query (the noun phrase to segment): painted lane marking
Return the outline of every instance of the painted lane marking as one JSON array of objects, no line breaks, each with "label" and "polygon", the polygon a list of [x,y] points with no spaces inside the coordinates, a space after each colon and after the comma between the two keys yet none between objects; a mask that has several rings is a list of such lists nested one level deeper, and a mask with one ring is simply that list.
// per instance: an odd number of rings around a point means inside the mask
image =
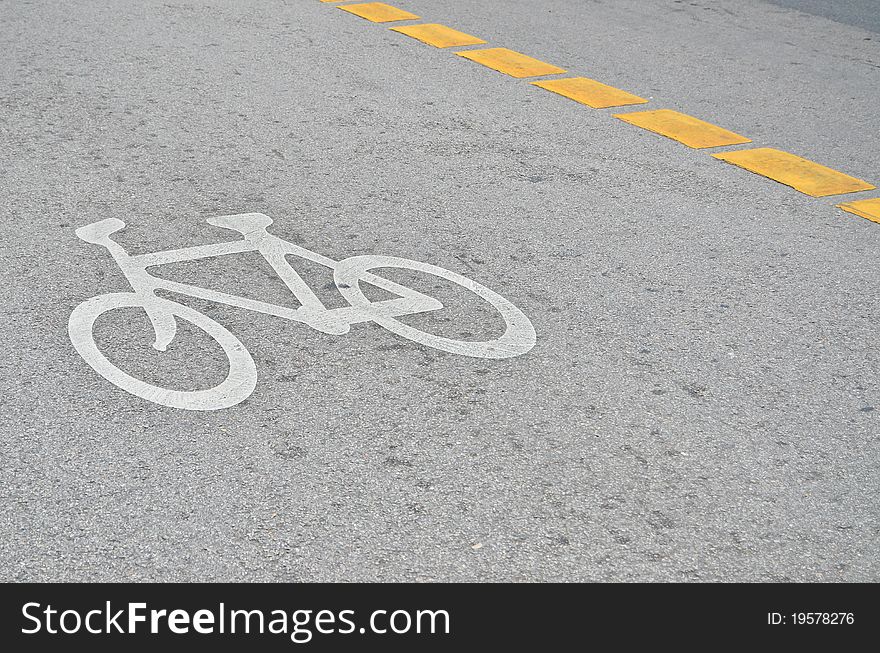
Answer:
[{"label": "painted lane marking", "polygon": [[[765,165],[758,160],[748,161],[753,155],[721,154],[713,156],[789,186],[814,197],[874,189],[871,184],[801,158],[768,148],[760,148],[741,152],[776,152],[772,166],[768,160],[768,174],[764,174]],[[750,139],[687,115],[668,110],[652,112],[638,112],[614,115],[619,119],[656,132],[697,149],[749,143]],[[642,98],[586,78],[570,78],[530,83],[595,108],[606,108],[648,102]],[[455,53],[515,77],[524,77],[557,74],[567,71],[504,48],[491,48],[482,50]],[[837,206],[844,210],[878,223],[875,204],[866,201]],[[653,125],[648,127],[648,121],[638,117],[638,113],[654,113]],[[391,28],[410,36],[429,42],[403,29]],[[673,121],[658,119],[664,115],[677,117]],[[410,18],[416,16],[395,9]],[[336,2],[341,0],[320,0],[324,2]],[[537,64],[532,68],[524,63]],[[371,6],[383,3],[366,3]]]},{"label": "painted lane marking", "polygon": [[422,24],[389,28],[393,30],[438,48],[484,44],[488,42],[479,38],[440,24]]},{"label": "painted lane marking", "polygon": [[417,19],[421,17],[381,2],[364,3],[347,5],[338,5],[337,8],[373,22],[380,23]]},{"label": "painted lane marking", "polygon": [[516,78],[522,78],[545,75],[565,73],[566,70],[506,48],[489,48],[455,53],[457,55]]},{"label": "painted lane marking", "polygon": [[853,214],[871,221],[880,224],[880,198],[873,199],[861,200],[837,205],[837,207],[849,213]]},{"label": "painted lane marking", "polygon": [[874,185],[789,153],[771,148],[758,148],[731,152],[713,154],[714,157],[791,187],[800,192],[813,197],[821,197],[875,189]]},{"label": "painted lane marking", "polygon": [[683,113],[666,109],[613,115],[618,119],[677,141],[695,149],[699,149],[747,143],[752,142],[748,138]]},{"label": "painted lane marking", "polygon": [[[257,370],[249,351],[232,333],[209,317],[188,306],[155,295],[160,290],[258,312],[304,324],[328,335],[345,335],[353,324],[372,322],[402,337],[428,347],[466,356],[489,359],[509,358],[530,352],[537,340],[533,324],[516,306],[492,290],[457,273],[423,262],[389,256],[356,256],[336,261],[269,234],[266,229],[274,221],[259,212],[210,218],[208,224],[238,232],[244,239],[133,256],[110,237],[126,225],[121,220],[110,218],[78,228],[75,234],[86,242],[105,247],[132,286],[132,292],[115,292],[97,296],[80,303],[69,316],[68,333],[74,348],[95,371],[116,386],[143,399],[169,407],[191,410],[219,410],[243,402],[256,388]],[[122,308],[143,308],[151,322],[155,336],[153,348],[164,352],[176,336],[178,321],[183,320],[205,332],[222,347],[230,366],[226,379],[214,388],[194,391],[173,390],[138,379],[118,367],[101,352],[94,336],[94,326],[102,314]],[[415,271],[448,280],[470,291],[492,306],[505,321],[505,330],[499,337],[485,341],[458,340],[435,335],[399,321],[398,317],[443,309],[441,301],[408,287],[389,281],[369,271],[378,268],[391,268]],[[298,308],[276,305],[155,277],[147,270],[151,266],[241,253],[258,252],[272,267],[300,303]],[[286,256],[297,256],[332,269],[335,286],[351,306],[328,310],[288,262]],[[370,301],[359,287],[362,282],[392,293],[398,297],[382,301]]]},{"label": "painted lane marking", "polygon": [[648,100],[614,87],[606,85],[594,80],[582,77],[567,78],[530,82],[534,85],[563,96],[590,107],[598,109],[638,104],[646,104]]}]

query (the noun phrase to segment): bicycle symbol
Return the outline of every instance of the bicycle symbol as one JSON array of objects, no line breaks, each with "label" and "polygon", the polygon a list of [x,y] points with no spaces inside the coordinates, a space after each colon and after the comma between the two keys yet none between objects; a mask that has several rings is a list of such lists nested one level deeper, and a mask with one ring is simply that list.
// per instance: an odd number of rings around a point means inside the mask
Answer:
[{"label": "bicycle symbol", "polygon": [[[132,256],[109,236],[125,227],[125,222],[114,218],[102,220],[75,230],[81,240],[107,248],[134,290],[100,295],[80,303],[70,315],[68,332],[74,348],[97,373],[120,388],[143,399],[169,407],[192,410],[216,410],[231,407],[245,400],[256,388],[257,370],[251,355],[235,335],[209,317],[185,305],[155,295],[159,289],[262,313],[305,324],[328,335],[347,334],[351,325],[371,321],[404,338],[429,347],[466,356],[491,359],[511,358],[530,351],[536,342],[536,333],[529,319],[509,301],[484,286],[458,274],[430,264],[391,256],[356,256],[336,261],[269,234],[266,229],[274,221],[260,212],[209,218],[207,223],[238,232],[244,239]],[[175,337],[178,317],[203,330],[221,346],[230,364],[227,378],[214,388],[190,391],[171,390],[137,379],[113,364],[99,349],[94,338],[94,325],[101,315],[116,308],[144,308],[155,332],[154,349],[164,352]],[[491,341],[473,342],[437,336],[408,325],[394,318],[443,309],[443,304],[436,299],[369,272],[377,268],[396,268],[426,273],[451,281],[473,292],[498,310],[507,325],[504,333]],[[255,251],[261,254],[292,292],[301,306],[290,308],[154,277],[146,269],[152,266]],[[335,286],[351,306],[329,310],[285,259],[289,254],[332,268]],[[369,300],[358,286],[361,281],[376,286],[400,297],[376,302]]]}]

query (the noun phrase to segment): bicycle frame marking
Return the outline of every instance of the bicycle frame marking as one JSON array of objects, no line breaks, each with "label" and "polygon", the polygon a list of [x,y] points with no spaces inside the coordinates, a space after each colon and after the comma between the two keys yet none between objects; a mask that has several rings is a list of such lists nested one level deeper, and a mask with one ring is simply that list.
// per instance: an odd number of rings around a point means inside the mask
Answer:
[{"label": "bicycle frame marking", "polygon": [[[213,410],[229,407],[246,399],[256,386],[256,368],[249,352],[233,334],[205,315],[185,305],[155,295],[158,289],[303,323],[325,334],[340,335],[348,332],[352,324],[373,322],[400,336],[443,351],[481,358],[507,358],[528,352],[535,344],[535,331],[527,317],[499,294],[458,274],[429,264],[387,256],[356,256],[337,261],[269,234],[266,229],[273,220],[264,214],[252,213],[208,219],[209,224],[239,232],[244,239],[143,254],[132,255],[109,237],[126,225],[118,219],[104,220],[76,229],[81,240],[106,247],[132,287],[132,292],[103,294],[81,303],[71,314],[68,331],[75,348],[92,368],[114,384],[149,401],[171,407],[196,410]],[[98,349],[93,332],[96,319],[106,311],[137,306],[145,310],[155,332],[154,348],[163,352],[175,337],[178,318],[191,322],[220,344],[231,364],[227,379],[213,389],[194,391],[170,390],[141,381],[115,366]],[[371,273],[369,269],[386,267],[415,270],[450,280],[477,294],[500,312],[508,327],[501,337],[485,342],[461,341],[434,335],[397,321],[396,317],[443,309],[443,304],[434,298]],[[153,276],[147,269],[159,265],[258,251],[297,299],[301,306],[290,308]],[[336,287],[351,306],[328,309],[285,258],[294,255],[333,269]],[[373,302],[364,296],[359,285],[362,281],[397,295],[398,298]]]},{"label": "bicycle frame marking", "polygon": [[[363,276],[361,280],[402,297],[371,304],[370,310],[353,307],[328,309],[286,260],[286,256],[295,255],[332,269],[336,268],[339,262],[269,234],[264,228],[259,232],[244,233],[244,240],[232,241],[129,256],[116,242],[110,251],[137,293],[153,293],[157,290],[163,290],[266,314],[306,324],[323,333],[341,335],[348,332],[351,324],[371,321],[377,316],[394,317],[440,309],[441,303],[413,290],[369,273]],[[259,252],[302,305],[294,309],[153,276],[146,268],[174,263],[198,260],[249,252]]]}]

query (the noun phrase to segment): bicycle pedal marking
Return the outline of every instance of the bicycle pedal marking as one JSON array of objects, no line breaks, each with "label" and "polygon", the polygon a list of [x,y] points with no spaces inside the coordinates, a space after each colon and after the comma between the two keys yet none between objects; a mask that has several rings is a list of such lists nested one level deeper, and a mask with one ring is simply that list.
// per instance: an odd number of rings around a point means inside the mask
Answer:
[{"label": "bicycle pedal marking", "polygon": [[[238,240],[132,256],[109,236],[125,227],[124,221],[109,218],[78,228],[75,233],[84,241],[106,247],[132,287],[132,291],[102,294],[83,301],[72,311],[68,326],[69,339],[80,356],[100,375],[118,387],[145,400],[168,407],[189,410],[219,410],[239,404],[251,395],[257,383],[257,368],[249,352],[237,337],[210,317],[186,305],[156,295],[157,289],[236,307],[303,323],[327,335],[344,335],[354,323],[373,322],[399,336],[425,346],[470,357],[500,359],[521,355],[531,350],[537,341],[534,327],[526,315],[505,298],[477,282],[438,266],[393,256],[363,255],[336,261],[272,235],[266,230],[273,220],[264,214],[249,213],[208,218],[208,224],[237,232],[243,237]],[[94,338],[94,326],[100,315],[121,308],[142,308],[147,314],[155,335],[153,347],[162,352],[174,339],[179,320],[184,320],[206,333],[221,347],[230,365],[227,377],[217,386],[203,390],[171,390],[140,380],[116,366],[100,350]],[[505,333],[491,341],[471,342],[438,336],[405,324],[395,318],[443,309],[441,301],[370,272],[376,268],[396,268],[433,275],[462,286],[493,306],[506,322]],[[153,266],[247,252],[259,252],[284,282],[301,305],[296,309],[154,277],[147,269]],[[336,288],[350,306],[329,310],[287,261],[286,256],[298,256],[332,269]],[[394,299],[371,302],[359,287],[365,282],[398,296]]]}]

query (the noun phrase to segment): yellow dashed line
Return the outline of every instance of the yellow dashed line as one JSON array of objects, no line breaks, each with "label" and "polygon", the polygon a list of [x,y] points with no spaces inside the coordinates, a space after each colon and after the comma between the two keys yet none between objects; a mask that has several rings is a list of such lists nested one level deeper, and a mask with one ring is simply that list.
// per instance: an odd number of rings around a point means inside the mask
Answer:
[{"label": "yellow dashed line", "polygon": [[484,40],[439,24],[422,24],[389,28],[392,30],[406,35],[430,45],[440,48],[482,44],[486,44]]},{"label": "yellow dashed line", "polygon": [[[717,154],[714,157],[786,185],[814,198],[875,189],[869,183],[788,153],[770,148],[757,148]],[[671,110],[656,110],[616,114],[616,118],[675,140],[693,148],[708,148],[749,143],[750,139],[694,117]],[[604,108],[648,103],[643,98],[587,78],[575,77],[562,79],[537,81],[532,84],[594,108]],[[515,78],[523,78],[564,73],[564,69],[505,48],[488,48],[454,53]],[[483,44],[484,40],[439,24],[421,24],[390,29],[439,48]],[[381,2],[335,5],[340,9],[377,23],[419,19],[416,15]],[[880,224],[880,199],[870,199],[837,205],[843,210]],[[321,2],[339,2],[345,0],[321,0]]]},{"label": "yellow dashed line", "polygon": [[346,11],[372,22],[380,23],[404,20],[418,19],[419,16],[381,2],[371,2],[365,3],[337,6],[341,10]]},{"label": "yellow dashed line", "polygon": [[521,78],[562,73],[566,72],[566,70],[505,48],[489,48],[487,49],[473,50],[462,52],[457,52],[456,54],[513,77]]},{"label": "yellow dashed line", "polygon": [[714,157],[791,187],[798,191],[813,197],[821,197],[874,189],[873,185],[861,180],[839,172],[803,158],[773,148],[759,148],[712,155]]},{"label": "yellow dashed line", "polygon": [[593,108],[604,108],[647,103],[647,100],[627,92],[601,83],[597,81],[581,77],[531,82],[532,84],[561,95]]},{"label": "yellow dashed line", "polygon": [[712,124],[682,113],[670,110],[656,110],[623,114],[614,114],[616,118],[682,143],[692,148],[698,149],[748,143],[750,139]]},{"label": "yellow dashed line", "polygon": [[869,199],[836,205],[845,211],[856,215],[876,223],[880,224],[880,198],[876,199]]}]

